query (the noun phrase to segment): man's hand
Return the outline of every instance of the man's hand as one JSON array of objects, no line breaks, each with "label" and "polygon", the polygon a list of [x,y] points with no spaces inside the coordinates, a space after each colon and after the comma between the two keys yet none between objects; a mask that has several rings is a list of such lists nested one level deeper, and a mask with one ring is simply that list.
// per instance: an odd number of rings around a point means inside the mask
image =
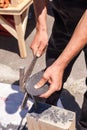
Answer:
[{"label": "man's hand", "polygon": [[46,48],[48,44],[48,35],[46,30],[37,30],[33,41],[30,46],[30,47],[32,50],[34,55],[38,56],[39,57],[42,55]]},{"label": "man's hand", "polygon": [[43,98],[48,98],[50,95],[56,91],[62,90],[61,89],[62,85],[62,81],[63,73],[64,72],[62,68],[60,66],[56,65],[55,61],[51,66],[47,68],[47,69],[44,73],[42,78],[34,87],[37,89],[44,85],[47,81],[48,82],[50,83],[49,90],[45,93],[41,95],[39,96]]},{"label": "man's hand", "polygon": [[37,55],[35,56],[40,57],[42,55],[48,44],[48,40],[47,27],[47,0],[40,0],[36,1],[38,0],[33,0],[34,8],[36,19],[36,33],[33,41],[30,46],[30,47],[32,50],[34,55]]},{"label": "man's hand", "polygon": [[0,0],[0,8],[7,8],[9,6],[10,2],[9,0]]}]

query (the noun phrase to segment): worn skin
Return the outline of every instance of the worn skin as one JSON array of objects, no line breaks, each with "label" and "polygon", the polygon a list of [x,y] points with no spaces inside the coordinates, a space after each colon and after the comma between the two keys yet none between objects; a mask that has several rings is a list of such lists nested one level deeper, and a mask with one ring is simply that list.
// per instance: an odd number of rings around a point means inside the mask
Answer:
[{"label": "worn skin", "polygon": [[[69,63],[79,52],[86,44],[87,42],[87,10],[86,10],[83,15],[76,27],[73,34],[71,39],[70,40],[68,44],[62,53],[58,58],[51,66],[47,68],[43,75],[42,79],[35,85],[35,89],[36,87],[37,89],[43,85],[44,85],[44,83],[48,81],[50,84],[49,90],[45,93],[41,95],[40,96],[40,97],[47,98],[53,93],[56,91],[62,90],[61,89],[62,85],[62,81],[63,75],[65,69]],[[47,1],[45,0],[38,0],[38,3],[37,0],[34,0],[34,6],[36,18],[36,33],[32,42],[30,46],[35,56],[36,54],[38,57],[42,55],[48,44],[48,39],[47,26],[46,22],[47,18],[47,7],[46,9]]]},{"label": "worn skin", "polygon": [[0,0],[0,8],[7,8],[9,6],[10,2],[10,0]]}]

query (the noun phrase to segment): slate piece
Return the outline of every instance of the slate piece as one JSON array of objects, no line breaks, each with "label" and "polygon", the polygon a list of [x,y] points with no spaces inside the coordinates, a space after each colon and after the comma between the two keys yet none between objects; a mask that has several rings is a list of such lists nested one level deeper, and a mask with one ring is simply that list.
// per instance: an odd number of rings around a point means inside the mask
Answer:
[{"label": "slate piece", "polygon": [[35,88],[34,87],[35,84],[41,80],[39,79],[41,79],[44,72],[43,70],[35,74],[29,78],[28,79],[26,83],[26,89],[29,95],[30,94],[32,96],[36,96],[41,95],[41,94],[46,92],[49,88],[49,83],[47,82],[40,88],[37,89]]}]

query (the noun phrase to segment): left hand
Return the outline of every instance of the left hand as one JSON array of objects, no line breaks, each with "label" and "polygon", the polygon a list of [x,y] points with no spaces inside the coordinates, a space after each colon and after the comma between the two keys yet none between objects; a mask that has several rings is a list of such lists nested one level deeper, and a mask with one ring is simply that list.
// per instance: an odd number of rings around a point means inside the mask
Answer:
[{"label": "left hand", "polygon": [[34,87],[37,89],[44,85],[47,81],[48,82],[50,83],[49,90],[45,93],[40,95],[40,97],[44,98],[48,98],[50,95],[56,91],[57,91],[61,90],[62,84],[62,79],[64,70],[61,68],[61,66],[56,65],[55,61],[50,67],[48,67],[44,73],[42,78]]},{"label": "left hand", "polygon": [[30,48],[32,49],[34,56],[35,54],[38,58],[39,57],[43,54],[46,49],[48,45],[48,35],[46,30],[42,30],[40,29],[38,30],[37,28],[36,33],[32,42],[30,46]]}]

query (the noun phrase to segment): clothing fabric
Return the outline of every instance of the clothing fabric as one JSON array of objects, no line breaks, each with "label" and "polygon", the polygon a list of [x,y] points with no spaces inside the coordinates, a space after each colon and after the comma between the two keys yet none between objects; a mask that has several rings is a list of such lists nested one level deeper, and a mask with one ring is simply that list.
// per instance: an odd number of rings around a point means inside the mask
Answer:
[{"label": "clothing fabric", "polygon": [[[70,39],[76,26],[80,19],[83,14],[87,8],[87,0],[52,0],[51,2],[50,0],[50,5],[51,5],[54,17],[54,23],[53,25],[51,37],[50,37],[48,46],[46,54],[46,65],[47,67],[51,65],[58,57],[62,52],[66,46]],[[75,61],[78,56],[76,56],[70,63],[67,67],[64,73],[63,80],[63,84],[66,81],[71,71],[73,65]],[[56,92],[50,96],[47,100],[47,103],[49,103],[53,105],[55,105],[57,101],[60,96],[62,90],[58,92]],[[87,45],[84,49],[84,51],[86,63],[87,65]],[[86,107],[87,109],[87,104]]]},{"label": "clothing fabric", "polygon": [[[87,0],[70,0],[72,1],[68,0],[53,0],[49,3],[51,3],[51,5],[54,16],[55,21],[54,22],[51,36],[49,41],[49,45],[47,51],[47,56],[46,60],[47,62],[47,66],[48,66],[54,62],[58,56],[59,56],[66,46],[70,39],[75,28],[81,17],[87,8]],[[84,51],[86,54],[87,56],[87,46],[86,49]],[[49,63],[49,59],[51,60]]]},{"label": "clothing fabric", "polygon": [[[69,41],[72,35],[75,28],[81,17],[87,8],[87,0],[70,0],[72,1],[68,0],[53,0],[50,2],[50,6],[51,5],[54,17],[55,20],[53,25],[52,32],[51,36],[49,40],[49,43],[46,55],[46,63],[47,67],[51,65],[58,57],[64,49]],[[74,58],[68,66],[66,70],[65,71],[65,75],[63,81],[65,82],[67,79],[71,71],[72,67],[73,64],[78,56]],[[87,45],[84,50],[86,62],[87,64]],[[67,74],[66,72],[67,70]]]},{"label": "clothing fabric", "polygon": [[84,101],[83,102],[81,114],[79,123],[78,124],[78,130],[87,130],[87,90],[84,95]]}]

